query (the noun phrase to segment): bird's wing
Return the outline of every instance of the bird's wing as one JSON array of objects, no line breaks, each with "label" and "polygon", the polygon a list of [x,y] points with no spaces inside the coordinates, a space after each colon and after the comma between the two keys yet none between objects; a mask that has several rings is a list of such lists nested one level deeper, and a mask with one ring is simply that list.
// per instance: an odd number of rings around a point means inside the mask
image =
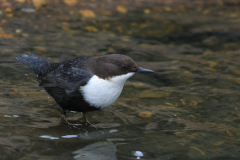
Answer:
[{"label": "bird's wing", "polygon": [[41,86],[47,89],[51,89],[54,92],[64,92],[68,94],[72,93],[79,89],[80,86],[84,86],[87,82],[93,75],[90,73],[81,68],[77,67],[70,67],[67,65],[69,67],[64,67],[65,65],[62,66],[62,68],[60,64],[55,70],[53,70],[45,75],[40,77],[37,77],[36,79],[39,84],[39,86]]}]

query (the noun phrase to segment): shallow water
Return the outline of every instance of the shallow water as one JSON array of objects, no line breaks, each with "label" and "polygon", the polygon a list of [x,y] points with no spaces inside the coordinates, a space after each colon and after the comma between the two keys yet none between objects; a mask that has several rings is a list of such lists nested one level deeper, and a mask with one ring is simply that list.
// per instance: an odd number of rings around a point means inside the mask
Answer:
[{"label": "shallow water", "polygon": [[[123,1],[117,4],[111,1],[99,3],[93,1],[87,3],[65,0],[56,4],[40,0],[32,4],[9,1],[6,7],[1,7],[0,18],[0,143],[0,159],[56,159],[60,160],[79,159],[178,159],[240,159],[240,132],[239,128],[240,116],[240,67],[239,63],[240,57],[240,13],[238,4],[231,5],[219,4],[206,5],[196,4],[189,5],[179,4],[164,5],[157,3],[144,3],[144,1]],[[48,94],[34,82],[35,75],[31,69],[12,58],[23,53],[30,53],[53,62],[58,62],[79,56],[88,55],[124,54],[130,56],[142,67],[154,70],[155,74],[136,74],[127,82],[119,99],[111,106],[101,111],[88,113],[88,119],[96,126],[80,126],[76,128],[70,127],[60,121],[61,114],[58,110],[58,106]],[[82,118],[82,113],[67,113],[68,120],[75,123]]]}]

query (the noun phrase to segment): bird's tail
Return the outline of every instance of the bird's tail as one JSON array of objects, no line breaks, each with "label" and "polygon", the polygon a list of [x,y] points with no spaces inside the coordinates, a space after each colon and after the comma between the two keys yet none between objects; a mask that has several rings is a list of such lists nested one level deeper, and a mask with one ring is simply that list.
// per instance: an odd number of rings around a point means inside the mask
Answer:
[{"label": "bird's tail", "polygon": [[17,55],[16,59],[21,62],[32,68],[36,74],[40,76],[40,75],[44,75],[47,71],[47,67],[48,69],[51,65],[51,63],[43,59],[42,59],[30,54],[23,54],[18,56]]}]

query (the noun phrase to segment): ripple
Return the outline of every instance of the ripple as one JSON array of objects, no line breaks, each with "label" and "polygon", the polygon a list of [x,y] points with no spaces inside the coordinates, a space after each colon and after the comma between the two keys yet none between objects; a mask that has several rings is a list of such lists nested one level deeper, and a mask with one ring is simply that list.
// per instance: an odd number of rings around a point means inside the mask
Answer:
[{"label": "ripple", "polygon": [[53,140],[56,139],[60,139],[58,137],[54,137],[47,135],[43,135],[39,137],[44,138],[45,138]]},{"label": "ripple", "polygon": [[109,133],[119,132],[117,131],[119,130],[114,129],[110,130]]},{"label": "ripple", "polygon": [[64,138],[75,138],[79,136],[77,135],[67,135],[63,136],[60,137]]}]

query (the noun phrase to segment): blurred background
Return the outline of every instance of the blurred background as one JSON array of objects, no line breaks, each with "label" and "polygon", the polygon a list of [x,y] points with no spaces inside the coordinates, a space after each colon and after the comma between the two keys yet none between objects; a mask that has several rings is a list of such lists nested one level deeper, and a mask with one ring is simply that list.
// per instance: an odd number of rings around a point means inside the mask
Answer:
[{"label": "blurred background", "polygon": [[[239,97],[240,93],[240,1],[236,0],[116,0],[0,0],[0,159],[19,159],[23,160],[38,159],[66,160],[75,159],[139,159],[158,160],[217,159],[239,159],[240,155],[240,101]],[[98,130],[90,126],[83,126],[83,129],[72,128],[60,122],[61,114],[58,110],[58,106],[48,94],[34,82],[35,73],[29,68],[13,58],[22,53],[29,53],[53,62],[59,62],[79,56],[91,55],[124,54],[130,56],[142,67],[154,70],[155,74],[137,74],[127,81],[120,98],[111,106],[101,111],[88,113],[89,120],[97,126]],[[67,113],[69,121],[75,122],[82,117],[82,113]]]}]

